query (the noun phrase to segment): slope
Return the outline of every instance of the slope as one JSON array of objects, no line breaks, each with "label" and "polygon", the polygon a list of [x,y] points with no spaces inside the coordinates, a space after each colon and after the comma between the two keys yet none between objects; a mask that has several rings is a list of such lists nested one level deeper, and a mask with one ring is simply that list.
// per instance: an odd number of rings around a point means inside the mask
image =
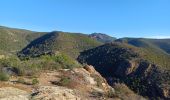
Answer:
[{"label": "slope", "polygon": [[30,42],[36,38],[42,35],[43,34],[45,33],[42,33],[34,32],[30,31],[21,29],[17,29],[11,28],[0,26],[0,53],[3,54],[15,54],[15,53],[23,48]]},{"label": "slope", "polygon": [[78,53],[84,50],[89,49],[100,45],[103,44],[99,42],[90,38],[86,35],[79,33],[70,33],[55,31],[56,32],[51,32],[37,39],[32,42],[18,54],[21,57],[35,57],[46,54],[54,54],[58,51],[62,52],[74,58],[75,58],[80,54]]},{"label": "slope", "polygon": [[157,98],[169,99],[170,97],[169,93],[170,89],[170,74],[170,70],[166,70],[162,67],[157,65],[150,62],[146,59],[143,56],[144,52],[147,56],[147,52],[143,51],[144,50],[139,48],[131,45],[119,43],[109,43],[98,47],[82,52],[78,58],[78,60],[81,64],[86,63],[95,66],[95,68],[101,75],[105,77],[110,85],[112,85],[115,83],[125,83],[133,90],[137,93],[143,95],[143,96],[147,96],[151,99],[159,99]]},{"label": "slope", "polygon": [[124,38],[116,40],[116,42],[126,43],[134,46],[139,48],[139,50],[140,48],[142,53],[143,51],[143,57],[151,62],[152,62],[161,66],[164,67],[170,68],[170,57],[169,52],[170,44],[170,40],[166,39],[152,39],[136,38]]}]

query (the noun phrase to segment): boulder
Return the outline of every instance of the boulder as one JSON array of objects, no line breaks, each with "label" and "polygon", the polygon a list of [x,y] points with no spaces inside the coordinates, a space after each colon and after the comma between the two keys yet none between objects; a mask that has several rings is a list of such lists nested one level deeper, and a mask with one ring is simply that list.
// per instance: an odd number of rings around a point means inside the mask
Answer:
[{"label": "boulder", "polygon": [[96,72],[96,71],[93,66],[89,65],[85,65],[84,68],[85,70],[92,74]]},{"label": "boulder", "polygon": [[19,70],[17,68],[11,67],[3,67],[2,70],[3,72],[8,74],[9,75],[18,75],[19,74]]},{"label": "boulder", "polygon": [[93,77],[90,76],[90,73],[83,68],[77,68],[73,69],[73,72],[77,74],[82,76],[82,80],[83,80],[85,84],[96,85],[96,82]]}]

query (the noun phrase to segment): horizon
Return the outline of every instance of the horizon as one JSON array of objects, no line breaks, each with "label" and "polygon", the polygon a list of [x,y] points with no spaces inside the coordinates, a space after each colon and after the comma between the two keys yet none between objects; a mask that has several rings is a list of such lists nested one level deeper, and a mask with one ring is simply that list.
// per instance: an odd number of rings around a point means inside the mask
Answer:
[{"label": "horizon", "polygon": [[62,1],[56,0],[47,1],[43,0],[35,0],[37,1],[29,0],[24,1],[20,0],[6,0],[0,1],[1,7],[0,5],[0,10],[2,14],[0,20],[0,25],[8,27],[23,29],[34,31],[44,32],[44,31],[48,32],[56,30],[58,31],[71,32],[90,34],[95,32],[98,33],[102,33],[118,38],[128,37],[139,38],[155,38],[159,39],[170,38],[170,28],[169,30],[170,24],[170,12],[169,14],[170,8],[170,1],[166,0],[149,0],[151,1],[145,0],[141,1],[129,0],[125,1],[121,0],[117,1],[107,0],[108,1],[100,0],[102,1],[94,0],[88,0],[84,1],[80,0],[69,0],[71,1],[63,0]]},{"label": "horizon", "polygon": [[44,31],[36,31],[28,29],[23,28],[11,27],[0,25],[0,27],[10,28],[14,29],[18,29],[30,31],[35,32],[45,32],[49,33],[55,31],[59,31],[68,33],[72,34],[70,33],[78,33],[85,34],[89,35],[93,33],[99,33],[107,35],[113,37],[117,39],[126,38],[138,38],[151,39],[170,39],[170,36],[161,36],[163,37],[158,36],[144,37],[126,37],[128,36],[122,37],[118,37],[112,36],[106,33],[96,32],[89,33],[77,32],[73,32],[58,30]]}]

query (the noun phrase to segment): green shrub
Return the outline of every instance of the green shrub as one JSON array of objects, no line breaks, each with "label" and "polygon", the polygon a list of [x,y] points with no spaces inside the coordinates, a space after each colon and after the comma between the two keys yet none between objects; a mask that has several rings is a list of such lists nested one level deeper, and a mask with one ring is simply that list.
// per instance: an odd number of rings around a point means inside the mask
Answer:
[{"label": "green shrub", "polygon": [[35,78],[32,80],[32,85],[34,85],[39,84],[39,80]]},{"label": "green shrub", "polygon": [[69,69],[73,69],[71,68],[82,66],[80,64],[70,57],[62,53],[59,53],[59,54],[51,56],[45,55],[41,57],[41,60],[44,62],[42,62],[44,67],[42,68],[46,67],[44,68],[53,69],[62,69],[60,68]]},{"label": "green shrub", "polygon": [[62,77],[59,82],[59,85],[63,86],[67,86],[71,81],[72,80],[68,77]]},{"label": "green shrub", "polygon": [[12,67],[17,69],[17,75],[22,76],[35,76],[40,72],[43,70],[50,70],[67,69],[72,69],[73,67],[77,67],[81,66],[80,64],[73,59],[66,55],[61,53],[56,54],[58,55],[46,55],[35,58],[31,58],[28,60],[21,60],[16,57],[13,57],[4,59],[0,59],[0,70],[4,67]]},{"label": "green shrub", "polygon": [[8,81],[9,79],[9,75],[5,74],[7,73],[0,72],[0,81]]}]

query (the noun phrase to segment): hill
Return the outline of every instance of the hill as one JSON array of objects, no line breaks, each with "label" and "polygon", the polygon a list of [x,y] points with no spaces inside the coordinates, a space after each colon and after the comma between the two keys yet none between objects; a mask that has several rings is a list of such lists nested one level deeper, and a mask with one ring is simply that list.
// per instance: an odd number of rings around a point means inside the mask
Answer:
[{"label": "hill", "polygon": [[36,38],[42,35],[43,34],[45,33],[42,33],[34,32],[27,30],[19,29],[11,28],[0,26],[0,53],[3,54],[15,54],[15,53],[23,48],[29,43]]},{"label": "hill", "polygon": [[142,50],[140,51],[143,52],[143,57],[151,62],[152,62],[159,65],[163,67],[170,68],[170,62],[169,64],[170,60],[169,50],[170,46],[170,39],[152,39],[136,38],[121,38],[123,39],[114,40],[117,42],[126,43],[136,47]]},{"label": "hill", "polygon": [[166,99],[170,98],[169,92],[170,90],[170,86],[169,82],[170,78],[170,70],[164,69],[164,68],[153,63],[144,58],[143,56],[144,52],[147,56],[147,52],[143,51],[144,50],[137,47],[123,43],[109,43],[98,47],[82,52],[78,58],[78,62],[89,64],[95,66],[95,68],[102,76],[106,78],[109,84],[112,85],[115,83],[125,83],[133,90],[137,93],[144,96],[148,96],[151,99],[156,99],[161,98]]},{"label": "hill", "polygon": [[113,41],[117,39],[114,37],[112,37],[108,35],[101,33],[93,33],[89,35],[90,38],[95,39],[103,43],[113,42]]},{"label": "hill", "polygon": [[43,36],[33,41],[18,54],[21,57],[35,57],[46,54],[54,54],[58,51],[59,51],[68,55],[74,58],[76,58],[79,54],[81,51],[96,47],[102,44],[102,43],[99,42],[90,38],[86,35],[79,33],[71,33],[55,31],[56,32],[51,32],[47,34],[43,35]]},{"label": "hill", "polygon": [[170,46],[170,39],[153,39],[139,38],[123,38],[115,40],[118,42],[127,43],[138,47],[147,48],[153,48],[159,51],[161,51],[165,53],[170,53],[170,48],[169,50]]},{"label": "hill", "polygon": [[160,48],[166,52],[170,54],[170,39],[149,39],[148,41]]}]

